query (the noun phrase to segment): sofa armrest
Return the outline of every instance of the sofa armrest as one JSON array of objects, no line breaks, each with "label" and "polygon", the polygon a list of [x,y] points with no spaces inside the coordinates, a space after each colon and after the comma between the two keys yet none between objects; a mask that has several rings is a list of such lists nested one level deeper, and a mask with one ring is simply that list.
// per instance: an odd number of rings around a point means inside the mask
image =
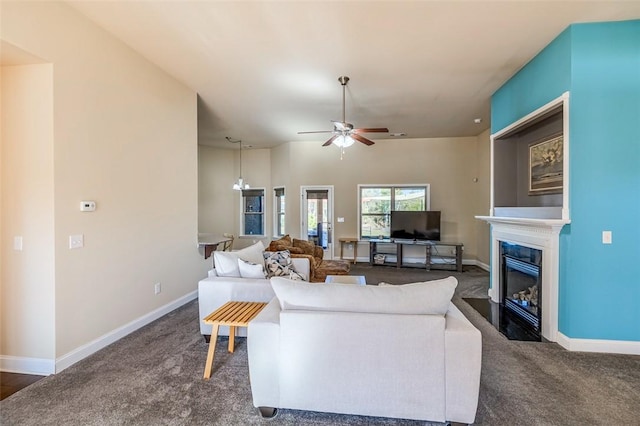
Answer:
[{"label": "sofa armrest", "polygon": [[447,410],[446,419],[450,421],[470,424],[474,423],[478,403],[482,353],[482,339],[480,331],[468,320],[452,302],[446,315],[445,340],[446,397],[446,404]]},{"label": "sofa armrest", "polygon": [[309,265],[308,277],[308,281],[312,281],[313,278],[315,274],[316,262],[315,258],[313,256],[305,254],[297,254],[291,253],[290,255],[292,259],[292,261],[295,261],[295,259],[305,259]]},{"label": "sofa armrest", "polygon": [[297,258],[292,257],[292,263],[295,271],[305,277],[308,282],[310,279],[310,264],[307,258]]},{"label": "sofa armrest", "polygon": [[280,400],[279,381],[280,335],[280,304],[275,296],[267,305],[248,325],[248,331],[247,346],[250,381],[253,398],[254,407],[271,407],[278,408]]}]

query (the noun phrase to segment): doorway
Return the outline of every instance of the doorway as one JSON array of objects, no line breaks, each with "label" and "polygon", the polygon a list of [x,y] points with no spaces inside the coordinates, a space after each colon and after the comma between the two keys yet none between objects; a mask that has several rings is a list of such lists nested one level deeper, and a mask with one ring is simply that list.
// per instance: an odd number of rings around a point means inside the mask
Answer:
[{"label": "doorway", "polygon": [[306,239],[323,248],[324,252],[323,259],[333,259],[333,186],[301,186],[301,196],[302,200],[301,205],[301,239]]}]

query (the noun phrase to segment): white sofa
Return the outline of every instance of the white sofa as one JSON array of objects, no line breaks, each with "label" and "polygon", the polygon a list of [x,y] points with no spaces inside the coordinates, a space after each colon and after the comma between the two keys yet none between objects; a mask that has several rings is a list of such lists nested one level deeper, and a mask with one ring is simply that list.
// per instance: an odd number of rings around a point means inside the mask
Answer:
[{"label": "white sofa", "polygon": [[481,334],[450,301],[457,283],[453,276],[443,280],[399,286],[355,286],[347,284],[326,284],[321,286],[272,278],[272,286],[277,295],[248,326],[248,356],[253,403],[265,417],[271,416],[281,408],[443,422],[473,423],[477,409],[481,363]]},{"label": "white sofa", "polygon": [[[269,302],[275,296],[268,278],[247,278],[228,276],[219,276],[215,268],[209,271],[209,276],[198,283],[198,294],[200,329],[201,333],[208,342],[212,326],[204,323],[203,318],[224,304],[229,301]],[[310,268],[309,261],[305,258],[293,258],[292,262],[296,271],[305,277],[309,276]],[[230,327],[220,326],[218,335],[228,336]],[[247,336],[247,330],[241,327],[236,329],[236,336]]]}]

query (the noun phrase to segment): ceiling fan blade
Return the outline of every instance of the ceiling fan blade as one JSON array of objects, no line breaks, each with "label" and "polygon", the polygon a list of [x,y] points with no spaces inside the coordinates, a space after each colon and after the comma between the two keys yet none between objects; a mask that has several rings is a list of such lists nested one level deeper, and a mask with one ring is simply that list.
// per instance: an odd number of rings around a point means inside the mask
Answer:
[{"label": "ceiling fan blade", "polygon": [[333,130],[328,130],[324,131],[306,131],[298,132],[298,134],[307,134],[324,133],[333,133]]},{"label": "ceiling fan blade", "polygon": [[374,142],[356,133],[352,133],[350,136],[354,139],[364,144],[369,146],[374,144]]},{"label": "ceiling fan blade", "polygon": [[389,132],[388,128],[359,128],[357,129],[353,129],[352,132],[357,133],[387,133]]},{"label": "ceiling fan blade", "polygon": [[332,142],[340,135],[334,135],[321,146],[328,146],[332,144]]}]

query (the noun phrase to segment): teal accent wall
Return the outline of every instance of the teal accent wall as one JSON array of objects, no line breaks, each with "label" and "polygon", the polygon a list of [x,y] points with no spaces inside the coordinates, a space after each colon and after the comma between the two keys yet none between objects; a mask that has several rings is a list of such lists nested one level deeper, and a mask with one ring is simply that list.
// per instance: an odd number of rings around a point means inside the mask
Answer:
[{"label": "teal accent wall", "polygon": [[491,97],[491,132],[495,133],[570,90],[571,76],[571,32],[569,27],[515,75]]},{"label": "teal accent wall", "polygon": [[[569,27],[517,74],[495,93],[492,99],[492,132],[497,131],[569,90],[570,168],[570,206],[571,224],[564,227],[560,237],[559,329],[565,335],[572,338],[631,341],[640,341],[640,169],[640,19],[634,21],[576,24]],[[602,230],[612,230],[614,244],[602,245]]]}]

